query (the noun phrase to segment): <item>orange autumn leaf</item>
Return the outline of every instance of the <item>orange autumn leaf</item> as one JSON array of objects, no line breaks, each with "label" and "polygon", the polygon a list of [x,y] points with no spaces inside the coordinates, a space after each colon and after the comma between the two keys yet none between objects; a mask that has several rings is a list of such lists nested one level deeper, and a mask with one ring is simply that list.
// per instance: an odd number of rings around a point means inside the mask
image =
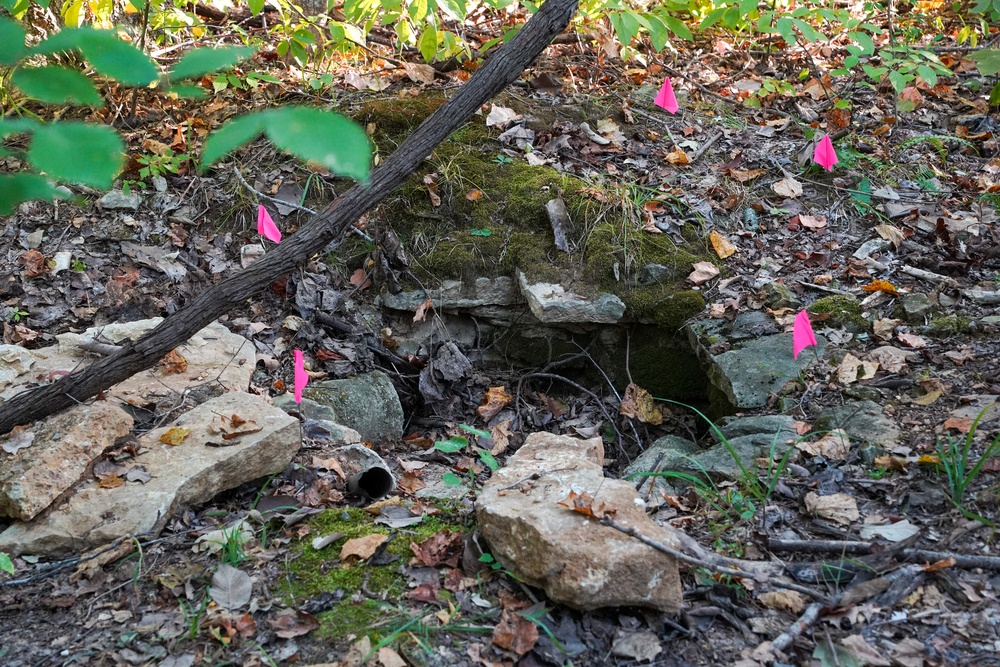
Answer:
[{"label": "orange autumn leaf", "polygon": [[507,393],[504,386],[490,387],[484,396],[483,403],[476,410],[479,415],[484,421],[488,422],[506,406],[513,401],[513,397]]},{"label": "orange autumn leaf", "polygon": [[690,164],[690,159],[686,152],[679,148],[678,148],[666,155],[666,160],[671,164],[675,166],[682,166]]},{"label": "orange autumn leaf", "polygon": [[181,444],[190,434],[190,430],[182,427],[173,427],[161,435],[159,439],[162,443],[174,446]]},{"label": "orange autumn leaf", "polygon": [[122,477],[115,475],[111,475],[101,479],[98,485],[101,488],[107,489],[116,488],[124,484],[124,480]]},{"label": "orange autumn leaf", "polygon": [[474,188],[468,191],[465,196],[467,200],[472,201],[478,201],[483,195],[482,191]]},{"label": "orange autumn leaf", "polygon": [[735,246],[728,238],[713,229],[710,233],[710,240],[713,248],[717,254],[721,259],[725,259],[734,254],[738,250]]},{"label": "orange autumn leaf", "polygon": [[863,291],[872,293],[875,292],[885,292],[895,296],[898,292],[894,285],[888,281],[879,279],[875,279],[870,283],[861,287]]},{"label": "orange autumn leaf", "polygon": [[162,358],[159,362],[165,373],[172,374],[179,374],[187,371],[187,361],[175,348]]},{"label": "orange autumn leaf", "polygon": [[576,493],[575,491],[570,491],[569,495],[563,500],[557,503],[585,516],[596,518],[613,517],[616,511],[609,508],[602,503],[596,502],[589,492]]}]

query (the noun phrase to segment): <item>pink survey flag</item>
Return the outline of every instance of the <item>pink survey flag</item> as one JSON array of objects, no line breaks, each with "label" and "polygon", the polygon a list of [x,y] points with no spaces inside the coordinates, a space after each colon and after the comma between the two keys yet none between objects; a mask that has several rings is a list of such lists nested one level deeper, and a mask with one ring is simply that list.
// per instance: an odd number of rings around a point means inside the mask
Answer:
[{"label": "pink survey flag", "polygon": [[308,381],[308,375],[304,368],[304,361],[303,352],[299,350],[293,350],[294,364],[294,399],[296,403],[301,403],[302,397],[302,392]]},{"label": "pink survey flag", "polygon": [[655,104],[673,114],[677,113],[679,107],[669,77],[666,77],[662,86],[654,101]]},{"label": "pink survey flag", "polygon": [[281,233],[275,224],[267,211],[263,205],[259,205],[258,214],[258,233],[268,239],[276,243],[280,243],[281,239]]},{"label": "pink survey flag", "polygon": [[839,161],[829,135],[824,135],[823,139],[816,145],[814,152],[813,160],[828,171],[832,171],[833,167]]},{"label": "pink survey flag", "polygon": [[799,312],[794,321],[793,330],[793,358],[796,359],[802,350],[810,346],[817,346],[817,342],[808,315],[807,311],[803,310]]}]

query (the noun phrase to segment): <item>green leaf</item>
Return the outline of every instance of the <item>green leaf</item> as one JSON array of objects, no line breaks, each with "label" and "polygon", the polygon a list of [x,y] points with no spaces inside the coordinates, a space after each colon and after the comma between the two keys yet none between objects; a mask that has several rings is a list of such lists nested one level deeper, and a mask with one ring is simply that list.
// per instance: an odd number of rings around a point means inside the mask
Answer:
[{"label": "green leaf", "polygon": [[103,100],[97,90],[86,76],[75,69],[57,66],[47,66],[20,69],[15,71],[11,78],[12,83],[28,95],[48,104],[61,104],[75,102],[80,104],[98,107],[104,106]]},{"label": "green leaf", "polygon": [[457,21],[464,21],[467,15],[467,6],[465,0],[439,0],[438,5],[444,14]]},{"label": "green leaf", "polygon": [[934,87],[937,82],[937,73],[930,67],[921,63],[916,69],[917,73],[929,86]]},{"label": "green leaf", "polygon": [[156,65],[136,47],[119,39],[115,32],[85,28],[67,28],[45,40],[28,52],[34,55],[47,55],[63,51],[79,51],[98,72],[129,86],[145,86],[156,80],[158,73]]},{"label": "green leaf", "polygon": [[26,201],[41,200],[51,200],[56,194],[55,188],[44,177],[34,174],[24,173],[9,175],[0,175],[0,216],[6,216],[11,214],[19,203]]},{"label": "green leaf", "polygon": [[888,77],[894,89],[897,93],[901,92],[906,87],[907,79],[901,72],[895,70],[888,73]]},{"label": "green leaf", "polygon": [[459,436],[455,436],[447,440],[436,442],[433,448],[444,453],[456,453],[470,444],[466,438]]},{"label": "green leaf", "polygon": [[460,424],[459,427],[462,431],[472,434],[485,439],[491,439],[492,437],[491,433],[487,431],[482,429],[478,429],[468,425],[464,424]]},{"label": "green leaf", "polygon": [[442,474],[442,480],[446,486],[457,486],[463,484],[463,479],[456,474],[449,472]]},{"label": "green leaf", "polygon": [[25,41],[26,31],[18,24],[6,18],[0,17],[0,64],[8,66],[13,66],[17,64],[26,52]]},{"label": "green leaf", "polygon": [[637,35],[639,28],[639,22],[635,14],[631,12],[614,12],[607,15],[614,28],[619,42],[623,46],[628,46]]},{"label": "green leaf", "polygon": [[480,459],[491,471],[495,472],[499,469],[499,465],[492,453],[488,450],[484,449],[478,449],[477,453]]},{"label": "green leaf", "polygon": [[724,7],[719,7],[709,12],[699,25],[699,30],[704,30],[718,23],[728,8]]},{"label": "green leaf", "polygon": [[13,119],[0,119],[0,140],[16,134],[32,132],[42,124],[30,118],[15,118]]},{"label": "green leaf", "polygon": [[273,114],[272,110],[241,116],[229,121],[209,136],[203,147],[201,170],[205,169],[232,151],[248,143],[264,132],[266,126],[271,120]]},{"label": "green leaf", "polygon": [[859,56],[855,55],[849,55],[844,58],[843,64],[845,68],[852,68],[858,65],[860,61]]},{"label": "green leaf", "polygon": [[263,9],[265,4],[265,0],[249,0],[248,4],[252,14],[255,18]]},{"label": "green leaf", "polygon": [[994,106],[1000,105],[1000,82],[996,83],[990,93],[989,100],[989,105]]},{"label": "green leaf", "polygon": [[102,189],[110,189],[114,177],[120,170],[124,158],[125,146],[118,134],[111,127],[78,122],[61,122],[38,126],[35,131],[27,156],[30,163],[36,168],[59,180],[83,184]]},{"label": "green leaf", "polygon": [[693,35],[687,25],[679,19],[669,16],[663,16],[662,19],[668,28],[677,36],[682,39],[689,40],[693,39]]},{"label": "green leaf", "polygon": [[882,67],[876,67],[869,65],[864,65],[862,68],[869,78],[876,82],[881,81],[882,77],[886,75],[889,69]]},{"label": "green leaf", "polygon": [[418,41],[417,47],[426,63],[432,63],[437,52],[437,30],[433,25],[429,25],[421,35]]},{"label": "green leaf", "polygon": [[987,76],[995,75],[1000,72],[1000,49],[985,49],[971,53],[969,57],[976,62],[980,74]]},{"label": "green leaf", "polygon": [[[30,0],[0,0],[0,6],[7,10],[14,18],[20,20],[26,13],[30,5]],[[47,6],[48,2],[40,2],[40,5]]]},{"label": "green leaf", "polygon": [[871,36],[863,32],[848,33],[848,37],[856,42],[858,47],[861,49],[860,53],[867,55],[873,55],[875,52],[875,46]]},{"label": "green leaf", "polygon": [[651,45],[654,51],[659,52],[665,47],[669,39],[666,26],[662,20],[658,17],[651,15],[647,17],[647,29],[649,33]]},{"label": "green leaf", "polygon": [[870,193],[873,191],[870,179],[865,176],[855,188],[856,192],[851,193],[852,198],[860,203],[869,204],[871,203]]},{"label": "green leaf", "polygon": [[775,26],[776,29],[788,46],[796,44],[796,39],[792,21],[789,17],[783,16],[776,21]]},{"label": "green leaf", "polygon": [[0,552],[0,570],[9,574],[13,574],[15,571],[13,564],[9,556],[5,552]]},{"label": "green leaf", "polygon": [[168,75],[171,80],[175,80],[199,77],[223,69],[229,68],[251,57],[257,49],[251,47],[230,47],[217,49],[209,48],[197,48],[187,52],[176,64]]},{"label": "green leaf", "polygon": [[758,4],[758,0],[740,0],[739,7],[740,14],[745,18],[750,16],[751,13],[757,9]]},{"label": "green leaf", "polygon": [[304,160],[317,163],[337,174],[350,177],[364,183],[368,181],[371,158],[371,147],[364,129],[347,118],[331,112],[307,107],[285,107],[273,111],[274,119],[267,127],[267,134],[275,146]]}]

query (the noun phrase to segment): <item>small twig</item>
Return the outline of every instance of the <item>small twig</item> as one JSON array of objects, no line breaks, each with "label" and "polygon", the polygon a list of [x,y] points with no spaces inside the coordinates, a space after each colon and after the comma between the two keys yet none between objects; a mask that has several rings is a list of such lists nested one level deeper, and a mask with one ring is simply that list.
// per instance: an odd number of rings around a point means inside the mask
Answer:
[{"label": "small twig", "polygon": [[546,475],[569,470],[574,470],[574,467],[564,467],[555,469],[535,472],[511,484],[500,489],[502,491],[510,490],[527,481],[535,481]]},{"label": "small twig", "polygon": [[579,384],[562,376],[549,373],[537,372],[524,375],[520,379],[518,385],[518,393],[520,396],[522,383],[527,379],[536,378],[552,379],[561,381],[572,386],[579,391],[588,395],[596,402],[598,407],[604,416],[615,430],[619,442],[619,446],[623,446],[623,437],[613,419],[604,407],[603,402],[596,394]]},{"label": "small twig", "polygon": [[819,591],[788,580],[776,578],[773,574],[761,570],[751,571],[736,569],[719,563],[729,561],[713,552],[709,553],[711,559],[695,557],[666,545],[641,533],[633,527],[621,525],[608,515],[598,519],[601,524],[615,529],[630,536],[659,551],[673,557],[677,560],[721,574],[742,578],[752,579],[757,582],[802,593],[826,604],[829,600],[828,596]]},{"label": "small twig", "polygon": [[690,159],[689,164],[693,164],[719,139],[724,135],[724,131],[718,130],[711,137],[704,142],[702,144]]},{"label": "small twig", "polygon": [[[777,552],[858,554],[870,554],[883,547],[873,542],[863,541],[820,540],[796,540],[768,539],[768,549]],[[912,562],[936,562],[950,559],[954,561],[954,566],[965,569],[978,568],[990,570],[1000,570],[1000,557],[956,554],[952,552],[933,551],[911,548],[903,548],[896,554],[900,559]]]},{"label": "small twig", "polygon": [[936,283],[949,281],[952,278],[907,265],[903,265],[899,267],[899,271],[910,276]]}]

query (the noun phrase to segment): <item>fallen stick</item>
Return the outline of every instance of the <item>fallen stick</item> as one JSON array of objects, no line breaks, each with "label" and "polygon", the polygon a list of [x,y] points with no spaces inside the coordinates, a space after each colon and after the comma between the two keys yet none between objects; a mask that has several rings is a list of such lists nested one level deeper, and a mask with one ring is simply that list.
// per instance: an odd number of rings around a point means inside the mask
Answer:
[{"label": "fallen stick", "polygon": [[[869,554],[885,547],[872,542],[862,541],[819,540],[793,540],[769,539],[767,545],[769,550],[777,552],[855,554]],[[947,560],[952,560],[955,567],[966,569],[979,568],[990,570],[1000,570],[1000,557],[991,556],[966,555],[949,552],[933,551],[911,548],[903,548],[894,555],[897,559],[913,562],[925,562],[930,563]]]},{"label": "fallen stick", "polygon": [[259,261],[203,292],[144,336],[116,353],[50,384],[21,393],[0,405],[0,434],[81,402],[145,369],[152,367],[166,354],[233,307],[261,291],[346,232],[358,218],[388,196],[416,170],[433,149],[470,118],[479,108],[516,79],[569,23],[577,8],[578,0],[546,0],[537,13],[527,22],[513,39],[487,61],[456,94],[418,127],[383,164],[372,172],[370,186],[355,185]]}]

